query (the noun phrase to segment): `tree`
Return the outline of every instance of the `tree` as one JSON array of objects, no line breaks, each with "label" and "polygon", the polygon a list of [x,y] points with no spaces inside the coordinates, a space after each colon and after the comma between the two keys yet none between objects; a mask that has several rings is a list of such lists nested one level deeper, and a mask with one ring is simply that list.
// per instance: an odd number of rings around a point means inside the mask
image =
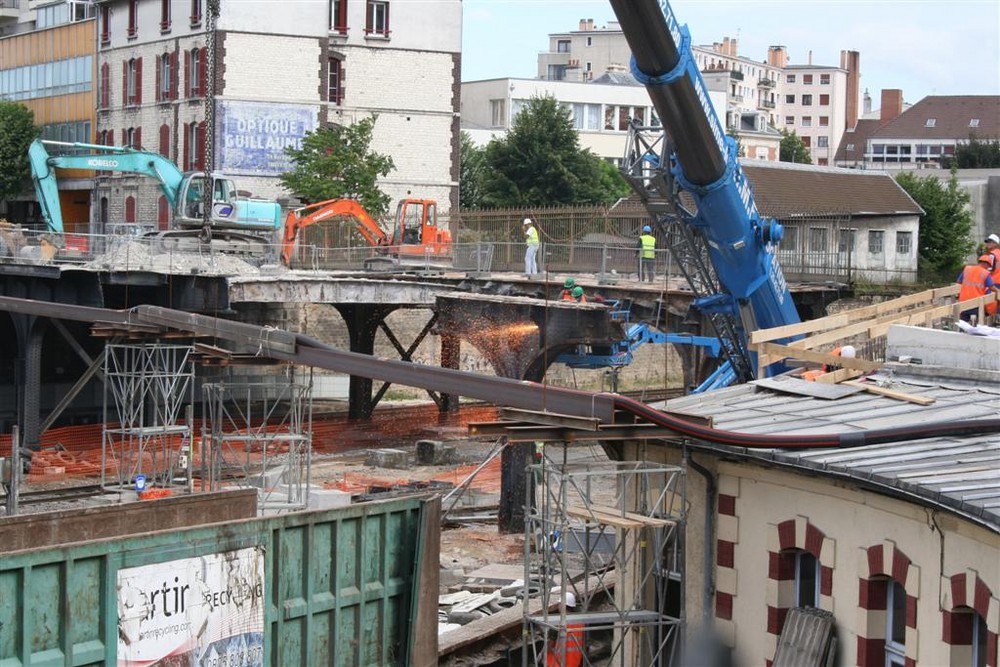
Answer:
[{"label": "tree", "polygon": [[491,207],[515,207],[581,204],[610,204],[628,192],[628,187],[623,178],[605,167],[602,160],[588,150],[579,148],[579,138],[572,121],[570,111],[550,96],[533,98],[527,102],[515,119],[506,137],[492,140],[486,149],[482,204]]},{"label": "tree", "polygon": [[0,102],[0,200],[8,200],[24,192],[30,182],[30,168],[28,158],[28,149],[32,141],[39,136],[40,130],[34,123],[33,112],[22,104],[9,102]]},{"label": "tree", "polygon": [[746,150],[738,131],[734,128],[729,128],[726,132],[727,136],[733,139],[736,144],[737,150],[737,157],[746,157]]},{"label": "tree", "polygon": [[462,130],[460,138],[459,175],[459,187],[460,207],[466,209],[475,209],[480,208],[482,204],[485,163],[485,150],[475,145],[470,135]]},{"label": "tree", "polygon": [[954,157],[944,157],[941,161],[942,167],[948,169],[955,167],[960,169],[969,168],[1000,168],[1000,140],[981,140],[971,134],[968,142],[957,144]]},{"label": "tree", "polygon": [[300,149],[290,147],[285,149],[295,167],[279,177],[283,185],[306,203],[313,203],[329,199],[350,198],[358,200],[368,213],[378,220],[388,213],[391,197],[380,190],[377,183],[379,177],[385,177],[395,168],[392,157],[369,150],[377,116],[373,116],[349,125],[334,125],[306,133]]},{"label": "tree", "polygon": [[896,181],[926,213],[920,219],[918,254],[918,271],[924,280],[939,282],[952,282],[975,246],[972,237],[973,217],[968,207],[970,199],[969,193],[960,187],[954,168],[946,185],[933,175],[920,177],[909,171],[902,172],[896,176]]},{"label": "tree", "polygon": [[812,164],[812,159],[809,150],[801,139],[793,129],[790,133],[786,129],[782,129],[781,134],[782,138],[780,143],[779,156],[779,161],[806,164]]}]

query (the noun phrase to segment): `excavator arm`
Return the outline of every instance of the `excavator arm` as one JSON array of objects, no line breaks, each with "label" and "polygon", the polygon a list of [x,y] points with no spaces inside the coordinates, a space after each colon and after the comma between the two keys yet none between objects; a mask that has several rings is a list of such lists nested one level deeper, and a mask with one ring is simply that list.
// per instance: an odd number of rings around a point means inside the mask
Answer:
[{"label": "excavator arm", "polygon": [[333,199],[316,203],[291,211],[287,214],[283,232],[282,249],[282,261],[287,267],[291,260],[296,241],[304,228],[334,217],[349,217],[360,235],[373,247],[386,246],[391,240],[381,227],[355,199]]},{"label": "excavator arm", "polygon": [[[173,163],[159,154],[121,147],[37,140],[30,145],[28,153],[32,179],[40,207],[50,230],[60,234],[64,231],[60,205],[55,168],[134,173],[145,175],[156,179],[173,209],[183,180],[183,174]],[[48,153],[46,145],[54,145],[85,152],[53,156]]]}]

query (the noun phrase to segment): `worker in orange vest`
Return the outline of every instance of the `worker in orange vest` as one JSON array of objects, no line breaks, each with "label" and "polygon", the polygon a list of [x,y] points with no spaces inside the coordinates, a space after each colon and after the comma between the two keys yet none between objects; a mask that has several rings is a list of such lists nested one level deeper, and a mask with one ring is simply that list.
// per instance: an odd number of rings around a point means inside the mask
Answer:
[{"label": "worker in orange vest", "polygon": [[985,240],[986,250],[986,254],[991,256],[993,261],[991,276],[995,285],[1000,286],[1000,237],[996,234],[990,234]]},{"label": "worker in orange vest", "polygon": [[[585,633],[583,624],[570,622],[566,626],[565,631],[560,631],[558,637],[550,644],[546,653],[546,667],[578,667],[582,664],[585,650]],[[564,603],[568,613],[576,608],[576,599],[573,593],[567,591],[564,595]]]},{"label": "worker in orange vest", "polygon": [[[958,298],[959,302],[965,301],[986,295],[992,291],[996,296],[1000,291],[990,276],[993,259],[992,255],[983,255],[978,258],[978,264],[965,266],[959,275],[957,281],[960,287]],[[989,316],[997,312],[997,303],[995,299],[986,305],[985,311]],[[976,313],[978,309],[969,309],[960,314],[961,320],[970,321],[972,316]]]},{"label": "worker in orange vest", "polygon": [[575,301],[572,295],[572,290],[577,286],[574,278],[570,277],[565,279],[563,289],[560,294],[560,300],[567,301]]}]

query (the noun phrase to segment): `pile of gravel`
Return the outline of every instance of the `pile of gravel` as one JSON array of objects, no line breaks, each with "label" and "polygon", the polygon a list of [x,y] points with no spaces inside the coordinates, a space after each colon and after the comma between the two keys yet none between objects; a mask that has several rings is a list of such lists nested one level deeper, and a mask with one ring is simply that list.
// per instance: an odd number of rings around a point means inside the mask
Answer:
[{"label": "pile of gravel", "polygon": [[257,275],[260,271],[256,266],[236,256],[217,252],[186,252],[168,249],[156,250],[155,244],[143,239],[125,238],[117,241],[107,251],[84,264],[84,268],[111,271],[144,271],[168,274],[233,275]]}]

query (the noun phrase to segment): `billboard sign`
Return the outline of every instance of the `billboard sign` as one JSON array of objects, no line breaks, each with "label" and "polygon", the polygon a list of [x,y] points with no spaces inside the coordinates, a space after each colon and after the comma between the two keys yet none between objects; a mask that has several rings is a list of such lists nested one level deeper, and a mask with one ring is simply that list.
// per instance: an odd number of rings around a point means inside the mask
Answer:
[{"label": "billboard sign", "polygon": [[117,576],[118,629],[117,661],[118,667],[183,667],[206,666],[249,667],[264,666],[264,551],[261,546],[232,551],[119,570]]},{"label": "billboard sign", "polygon": [[273,104],[224,100],[218,103],[217,112],[216,167],[224,173],[231,175],[277,176],[291,169],[291,161],[283,150],[287,147],[301,148],[306,132],[315,131],[317,124],[317,109],[311,105]]}]

